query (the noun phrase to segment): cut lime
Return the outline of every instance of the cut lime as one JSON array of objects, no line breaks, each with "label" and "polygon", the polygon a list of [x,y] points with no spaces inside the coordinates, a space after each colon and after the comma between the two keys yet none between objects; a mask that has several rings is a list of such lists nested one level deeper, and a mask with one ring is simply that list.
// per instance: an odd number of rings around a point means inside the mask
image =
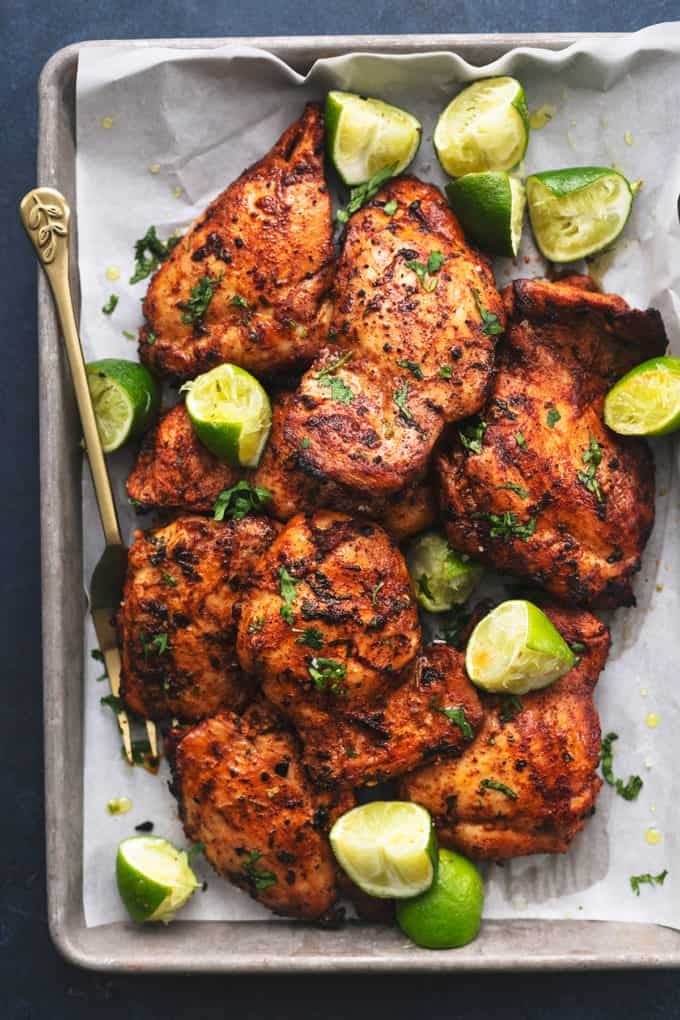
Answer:
[{"label": "cut lime", "polygon": [[150,425],[158,412],[160,397],[158,386],[147,369],[139,363],[120,359],[104,359],[87,364],[88,383],[103,449],[106,454],[116,450],[129,440],[140,436]]},{"label": "cut lime", "polygon": [[489,253],[513,257],[517,255],[521,239],[526,193],[521,181],[504,171],[488,171],[480,173],[468,174],[447,184],[445,188],[450,204],[469,240]]},{"label": "cut lime", "polygon": [[342,815],[335,823],[330,833],[330,840],[335,856],[343,869],[356,885],[369,895],[382,898],[401,898],[415,896],[430,887],[436,874],[437,852],[436,836],[430,815],[424,808],[413,803],[401,801],[374,801],[355,808]]},{"label": "cut lime", "polygon": [[327,96],[325,110],[326,140],[329,157],[345,185],[352,186],[366,182],[379,171],[396,163],[394,175],[402,173],[415,157],[420,143],[422,130],[420,122],[408,112],[378,100],[340,91],[330,91]]},{"label": "cut lime", "polygon": [[598,167],[581,167],[539,173],[529,176],[526,182],[528,206],[532,229],[537,245],[546,259],[559,263],[571,262],[591,255],[614,243],[624,228],[632,208],[633,194],[629,183],[619,171]]},{"label": "cut lime", "polygon": [[604,421],[609,428],[621,435],[665,435],[680,428],[680,358],[667,356],[651,359],[633,368],[607,394],[604,406]]},{"label": "cut lime", "polygon": [[116,859],[116,877],[119,894],[132,919],[138,922],[153,921],[169,922],[200,885],[189,864],[186,852],[179,850],[163,838],[152,836],[138,836],[123,840],[119,846]]},{"label": "cut lime", "polygon": [[449,850],[440,849],[438,874],[430,889],[413,899],[399,902],[396,908],[397,921],[404,933],[418,945],[425,948],[440,949],[460,947],[470,942],[477,936],[480,926],[484,900],[484,889],[482,880],[476,867],[465,858]]},{"label": "cut lime", "polygon": [[196,435],[207,448],[218,457],[235,466],[257,467],[268,437],[271,423],[271,406],[267,394],[259,382],[245,370],[233,364],[223,364],[182,385],[182,391],[187,393],[186,407]]},{"label": "cut lime", "polygon": [[527,148],[529,136],[529,118],[523,87],[512,77],[500,77],[478,81],[467,87],[454,98],[439,117],[433,136],[433,144],[442,167],[446,173],[453,177],[490,170],[510,170],[520,162]]},{"label": "cut lime", "polygon": [[502,603],[480,621],[474,629],[467,645],[465,662],[467,673],[474,684],[488,692],[499,692],[520,695],[545,687],[570,670],[575,662],[574,654],[547,616],[532,603],[525,600],[511,600]]},{"label": "cut lime", "polygon": [[466,601],[481,577],[482,568],[473,562],[464,554],[457,553],[449,544],[445,536],[439,532],[432,531],[420,535],[412,544],[407,554],[408,569],[415,589],[418,602],[429,612],[445,612]]}]

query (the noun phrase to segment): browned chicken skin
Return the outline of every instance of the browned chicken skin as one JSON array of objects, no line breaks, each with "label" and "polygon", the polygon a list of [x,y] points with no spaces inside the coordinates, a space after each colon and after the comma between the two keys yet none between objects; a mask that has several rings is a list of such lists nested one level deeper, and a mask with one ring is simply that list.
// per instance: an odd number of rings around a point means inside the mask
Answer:
[{"label": "browned chicken skin", "polygon": [[304,746],[303,761],[314,782],[321,787],[372,785],[403,774],[427,762],[432,762],[459,752],[469,743],[482,720],[482,708],[476,691],[465,674],[462,654],[444,645],[434,645],[425,649],[415,662],[410,675],[400,686],[378,702],[370,706],[344,709],[339,702],[330,712],[310,704],[296,713],[296,726]]},{"label": "browned chicken skin", "polygon": [[[331,205],[323,171],[323,118],[319,107],[309,103],[300,119],[288,128],[273,148],[218,196],[175,248],[151,281],[143,307],[146,323],[140,334],[140,359],[159,376],[187,380],[223,362],[233,362],[259,374],[269,374],[311,361],[326,338],[330,308],[324,305],[333,274]],[[204,279],[213,293],[204,315],[191,318],[196,306],[188,306],[194,286],[205,289]]]},{"label": "browned chicken skin", "polygon": [[375,701],[400,682],[420,648],[421,633],[409,575],[402,555],[378,525],[326,510],[297,516],[288,523],[252,573],[239,610],[237,653],[243,669],[260,676],[265,695],[294,721],[306,705],[355,707]]},{"label": "browned chicken skin", "polygon": [[223,523],[187,515],[164,527],[137,532],[129,553],[123,599],[118,616],[122,654],[121,692],[128,709],[152,719],[174,716],[182,720],[203,718],[222,707],[237,709],[252,695],[252,681],[243,675],[235,655],[235,626],[231,613],[243,583],[264,551],[270,546],[281,526],[265,518],[249,517],[237,522]]},{"label": "browned chicken skin", "polygon": [[353,806],[352,793],[344,792],[336,799],[313,791],[301,765],[297,741],[271,707],[255,703],[241,717],[225,710],[187,731],[176,731],[170,735],[170,756],[173,773],[173,787],[188,840],[203,843],[205,856],[219,874],[229,879],[277,914],[298,918],[333,921],[337,893],[335,864],[326,834],[337,814]]},{"label": "browned chicken skin", "polygon": [[565,601],[603,607],[634,604],[631,582],[652,526],[654,514],[654,476],[652,456],[643,439],[618,437],[604,426],[603,400],[612,383],[639,361],[663,353],[667,341],[658,312],[631,310],[620,297],[591,292],[580,279],[558,284],[542,280],[516,280],[504,293],[511,324],[498,352],[498,369],[487,405],[481,413],[482,423],[462,427],[469,446],[456,436],[448,452],[437,459],[446,529],[452,546],[502,570],[533,581]]},{"label": "browned chicken skin", "polygon": [[243,470],[231,466],[210,453],[196,436],[184,404],[180,403],[163,415],[155,427],[145,436],[133,469],[127,480],[127,495],[142,508],[173,508],[197,512],[210,512],[221,490],[234,486],[243,475]]},{"label": "browned chicken skin", "polygon": [[[353,215],[347,227],[336,278],[332,334],[336,345],[327,347],[304,377],[286,419],[286,438],[299,453],[300,464],[318,476],[361,492],[379,495],[397,491],[422,476],[435,443],[445,424],[472,415],[482,406],[491,380],[496,334],[501,330],[505,315],[487,258],[468,246],[457,221],[438,189],[409,176],[390,181],[369,204]],[[425,267],[432,255],[437,270],[421,278],[409,262]],[[385,202],[398,202],[394,215],[384,213]],[[484,323],[481,309],[493,318]]]},{"label": "browned chicken skin", "polygon": [[[543,690],[522,696],[520,711],[506,700],[483,694],[484,720],[473,742],[459,758],[421,769],[402,780],[401,796],[420,803],[432,813],[441,844],[473,857],[498,860],[527,854],[564,852],[591,814],[602,782],[596,772],[601,746],[599,718],[593,701],[593,690],[606,661],[609,645],[608,630],[595,616],[581,609],[545,608],[548,615],[569,644],[579,642],[586,647],[572,671]],[[500,790],[488,786],[489,781],[506,789]]]}]

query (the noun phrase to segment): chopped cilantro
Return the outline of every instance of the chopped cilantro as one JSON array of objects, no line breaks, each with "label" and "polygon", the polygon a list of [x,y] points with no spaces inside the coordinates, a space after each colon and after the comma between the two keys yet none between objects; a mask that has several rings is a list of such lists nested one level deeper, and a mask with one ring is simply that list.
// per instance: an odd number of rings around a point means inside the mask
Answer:
[{"label": "chopped cilantro", "polygon": [[613,744],[618,738],[618,734],[610,732],[603,738],[600,758],[603,778],[610,786],[614,787],[617,793],[624,799],[628,801],[636,799],[643,786],[643,780],[637,775],[630,775],[626,783],[614,776],[613,769]]},{"label": "chopped cilantro", "polygon": [[305,449],[309,448],[310,444],[310,439],[307,437],[303,437],[300,444],[301,449]]},{"label": "chopped cilantro", "polygon": [[124,708],[121,698],[112,694],[100,698],[100,704],[111,708],[114,713],[117,714]]},{"label": "chopped cilantro", "polygon": [[280,614],[290,626],[293,622],[293,612],[291,607],[295,603],[297,596],[296,587],[299,582],[288,571],[284,565],[279,569],[279,581],[280,595],[284,603],[280,608]]},{"label": "chopped cilantro", "polygon": [[373,607],[377,607],[377,601],[378,595],[380,591],[384,585],[384,581],[382,580],[376,584],[372,592],[371,597],[371,602]]},{"label": "chopped cilantro", "polygon": [[200,277],[198,281],[190,290],[190,297],[185,301],[177,303],[177,307],[182,310],[181,323],[200,325],[203,320],[214,295],[214,291],[222,278],[222,274],[215,278],[204,276]]},{"label": "chopped cilantro", "polygon": [[353,354],[353,351],[348,351],[334,362],[327,366],[317,373],[316,378],[317,380],[321,380],[333,375],[350,360]]},{"label": "chopped cilantro", "polygon": [[596,439],[591,435],[589,440],[589,444],[582,456],[582,460],[586,468],[583,472],[580,470],[576,472],[578,481],[583,485],[586,490],[593,494],[600,504],[604,502],[604,497],[596,477],[596,473],[602,459],[602,448]]},{"label": "chopped cilantro", "polygon": [[401,414],[406,420],[413,421],[413,416],[408,408],[407,403],[409,395],[410,385],[408,381],[405,381],[393,394],[393,399]]},{"label": "chopped cilantro", "polygon": [[229,520],[241,520],[249,514],[261,511],[271,498],[272,494],[268,489],[254,485],[247,481],[241,480],[234,486],[221,492],[213,505],[213,518],[218,521]]},{"label": "chopped cilantro", "polygon": [[316,650],[320,650],[324,644],[324,638],[323,633],[317,628],[312,626],[304,628],[303,632],[296,640],[296,644],[306,645]]},{"label": "chopped cilantro", "polygon": [[517,445],[522,449],[526,449],[527,447],[526,441],[524,435],[520,430],[515,433],[515,440]]},{"label": "chopped cilantro", "polygon": [[526,500],[530,493],[520,485],[513,483],[505,483],[505,484],[496,486],[496,490],[507,490],[516,493],[522,500]]},{"label": "chopped cilantro", "polygon": [[127,339],[133,341],[137,339],[136,335],[135,334],[131,332],[126,330],[122,330],[122,335]]},{"label": "chopped cilantro", "polygon": [[512,511],[506,511],[501,514],[487,513],[478,515],[488,519],[490,526],[490,538],[500,538],[507,542],[515,538],[525,541],[534,534],[536,525],[536,517],[531,517],[526,523],[519,523],[516,514]]},{"label": "chopped cilantro", "polygon": [[427,263],[427,270],[428,274],[433,274],[439,272],[445,261],[445,258],[440,251],[434,250],[429,255]]},{"label": "chopped cilantro", "polygon": [[547,425],[551,428],[554,428],[555,424],[561,419],[561,415],[558,410],[554,408],[550,408],[547,413],[546,418]]},{"label": "chopped cilantro", "polygon": [[237,294],[234,294],[229,301],[229,305],[239,307],[246,309],[250,308],[249,307],[248,302],[241,296]]},{"label": "chopped cilantro", "polygon": [[345,664],[334,659],[313,657],[308,667],[308,671],[314,683],[316,691],[329,691],[334,694],[343,694],[345,690],[342,682],[346,676],[346,668]]},{"label": "chopped cilantro", "polygon": [[657,875],[652,875],[648,873],[632,876],[630,878],[630,882],[631,888],[638,897],[640,894],[640,888],[641,884],[662,885],[669,872],[665,869]]},{"label": "chopped cilantro", "polygon": [[482,321],[482,333],[487,336],[494,336],[503,332],[503,327],[497,315],[490,312],[482,306],[479,292],[476,288],[472,288],[472,293]]},{"label": "chopped cilantro", "polygon": [[440,378],[447,380],[452,378],[453,372],[452,366],[448,365],[441,365],[438,372]]},{"label": "chopped cilantro", "polygon": [[393,199],[389,201],[384,205],[383,210],[387,215],[392,216],[396,211],[398,207],[397,201]]},{"label": "chopped cilantro", "polygon": [[495,790],[502,793],[510,799],[514,801],[518,800],[518,793],[503,783],[496,780],[487,778],[480,781],[480,793],[487,789]]},{"label": "chopped cilantro", "polygon": [[178,582],[171,574],[165,572],[161,574],[163,583],[171,587],[176,587]]},{"label": "chopped cilantro", "polygon": [[385,182],[392,176],[397,167],[396,163],[380,170],[366,182],[356,187],[350,189],[350,196],[346,207],[336,212],[336,220],[341,223],[346,223],[351,215],[357,211],[375,196]]},{"label": "chopped cilantro", "polygon": [[396,361],[396,364],[400,367],[408,369],[416,379],[421,380],[423,379],[423,373],[421,368],[416,362],[404,359]]},{"label": "chopped cilantro", "polygon": [[166,242],[162,242],[157,236],[155,226],[150,226],[144,236],[135,242],[134,250],[135,256],[135,264],[133,276],[129,280],[129,284],[135,284],[146,278],[159,267],[160,263],[165,261],[179,241],[179,237],[170,237]]},{"label": "chopped cilantro", "polygon": [[277,878],[273,872],[266,870],[257,868],[257,863],[261,858],[263,854],[259,851],[255,850],[250,852],[243,865],[243,870],[250,881],[257,890],[262,891],[278,883]]},{"label": "chopped cilantro", "polygon": [[107,301],[102,308],[102,312],[106,315],[111,315],[115,309],[118,303],[119,299],[117,295],[111,294]]},{"label": "chopped cilantro", "polygon": [[474,734],[474,730],[468,721],[463,707],[449,708],[438,706],[433,702],[430,707],[435,711],[445,716],[451,722],[459,728],[464,738],[469,740],[473,738]]},{"label": "chopped cilantro", "polygon": [[145,342],[149,345],[155,345],[157,338],[156,334],[152,331],[147,329],[145,337]]},{"label": "chopped cilantro", "polygon": [[499,716],[501,722],[508,722],[515,718],[518,714],[522,712],[523,706],[521,698],[515,695],[504,695],[501,700]]},{"label": "chopped cilantro", "polygon": [[354,394],[351,388],[345,384],[343,380],[334,376],[322,378],[319,385],[330,389],[330,399],[343,404],[348,405],[354,400]]},{"label": "chopped cilantro", "polygon": [[404,263],[407,268],[415,272],[419,280],[421,285],[426,291],[430,292],[435,290],[437,285],[437,280],[433,278],[439,271],[444,263],[445,258],[440,251],[435,250],[430,253],[426,264],[416,260],[409,260]]},{"label": "chopped cilantro", "polygon": [[482,450],[484,435],[487,428],[487,423],[477,416],[466,425],[457,431],[460,441],[464,448],[475,454],[480,454]]}]

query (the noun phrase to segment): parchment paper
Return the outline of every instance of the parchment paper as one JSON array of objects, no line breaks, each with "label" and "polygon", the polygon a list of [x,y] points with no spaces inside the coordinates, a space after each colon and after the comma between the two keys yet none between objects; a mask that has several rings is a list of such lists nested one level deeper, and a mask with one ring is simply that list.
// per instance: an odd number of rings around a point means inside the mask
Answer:
[{"label": "parchment paper", "polygon": [[[661,309],[675,353],[680,353],[680,229],[675,208],[680,175],[680,25],[661,25],[618,40],[592,40],[558,53],[520,48],[481,70],[448,53],[413,56],[356,55],[320,61],[303,78],[279,60],[253,49],[172,50],[131,45],[82,50],[77,83],[77,169],[79,265],[83,299],[81,329],[87,357],[136,357],[136,347],[121,331],[137,332],[145,283],[130,287],[133,243],[154,223],[161,238],[187,225],[241,170],[265,153],[310,98],[322,99],[328,88],[338,87],[380,97],[410,109],[424,123],[423,143],[412,171],[425,179],[445,183],[430,142],[437,115],[464,81],[507,72],[522,79],[531,110],[550,103],[557,110],[550,124],[532,134],[524,171],[576,165],[617,165],[631,178],[644,181],[623,241],[591,268],[607,288],[622,294],[633,305]],[[581,918],[657,922],[680,928],[680,873],[677,869],[680,781],[675,759],[680,720],[678,673],[680,641],[680,496],[677,443],[655,441],[658,484],[657,520],[636,585],[638,607],[612,615],[612,651],[596,692],[604,732],[616,730],[615,773],[625,778],[633,771],[643,776],[645,786],[636,802],[626,802],[605,785],[595,815],[564,857],[531,857],[500,867],[486,867],[486,917]],[[164,767],[159,778],[125,765],[113,714],[98,702],[107,685],[95,681],[100,669],[88,656],[96,642],[88,619],[86,627],[84,857],[83,897],[88,926],[125,918],[113,881],[116,844],[140,822],[153,820],[155,831],[185,845]],[[256,919],[272,916],[214,874],[201,858],[196,868],[209,885],[183,912],[187,919]],[[101,547],[101,535],[88,477],[84,472],[85,583]],[[496,266],[499,285],[516,275],[539,275],[545,270],[526,233],[518,264],[500,259]],[[123,527],[128,536],[139,523],[126,502],[124,482],[132,457],[125,452],[110,458]],[[630,890],[629,875],[670,871],[663,888],[643,886],[639,898]],[[106,801],[125,795],[134,802],[131,813],[111,817]],[[121,299],[110,318],[100,310],[111,292]],[[660,843],[650,846],[645,836],[651,827],[660,833]],[[647,726],[648,713],[658,714],[657,728]],[[120,280],[107,279],[111,267],[119,267]]]}]

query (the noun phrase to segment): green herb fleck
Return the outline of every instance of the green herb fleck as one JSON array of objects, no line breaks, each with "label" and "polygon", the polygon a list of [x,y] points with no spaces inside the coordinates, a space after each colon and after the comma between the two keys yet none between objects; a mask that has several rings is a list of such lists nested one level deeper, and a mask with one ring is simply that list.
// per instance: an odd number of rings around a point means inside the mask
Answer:
[{"label": "green herb fleck", "polygon": [[467,719],[463,707],[449,708],[438,706],[432,702],[431,707],[433,710],[445,716],[451,722],[459,728],[464,738],[468,740],[472,739],[474,735],[474,731]]},{"label": "green herb fleck", "polygon": [[384,205],[383,210],[387,215],[392,216],[396,211],[398,207],[397,201],[393,199],[389,201]]},{"label": "green herb fleck", "polygon": [[320,650],[324,644],[324,634],[317,628],[312,626],[305,628],[300,636],[296,639],[296,643],[308,646],[316,650]]},{"label": "green herb fleck", "polygon": [[630,878],[630,882],[631,888],[639,898],[640,892],[640,886],[643,884],[656,885],[663,885],[669,872],[665,869],[657,875],[652,875],[648,873],[632,876]]},{"label": "green herb fleck", "polygon": [[523,523],[518,522],[517,515],[512,511],[506,511],[501,514],[487,513],[478,515],[488,519],[490,526],[490,538],[500,538],[507,542],[516,538],[525,542],[534,534],[536,525],[536,518],[532,517],[527,521]]},{"label": "green herb fleck", "polygon": [[111,294],[107,301],[102,308],[102,312],[106,315],[111,315],[115,309],[119,301],[118,295]]},{"label": "green herb fleck", "polygon": [[181,323],[200,325],[203,320],[214,295],[215,290],[222,278],[222,274],[216,278],[202,276],[196,284],[190,289],[190,296],[186,301],[177,303],[177,307],[182,310]]},{"label": "green herb fleck", "polygon": [[416,379],[421,380],[423,379],[423,373],[421,367],[416,363],[412,361],[404,359],[405,360],[399,360],[395,363],[400,367],[408,369]]},{"label": "green herb fleck", "polygon": [[613,769],[613,744],[618,738],[618,734],[610,732],[603,739],[600,759],[603,778],[610,786],[614,787],[617,793],[624,799],[628,801],[635,800],[643,786],[643,780],[637,775],[630,775],[626,783],[614,776]]},{"label": "green herb fleck", "polygon": [[114,713],[117,714],[124,708],[121,698],[109,693],[106,697],[100,697],[100,704],[111,708]]},{"label": "green herb fleck", "polygon": [[213,505],[213,518],[218,521],[229,520],[241,520],[249,514],[261,511],[271,498],[272,494],[268,489],[254,485],[247,481],[241,480],[234,486],[221,492]]},{"label": "green herb fleck", "polygon": [[313,657],[308,667],[308,671],[314,683],[316,691],[329,691],[334,694],[343,694],[345,689],[342,683],[346,676],[346,668],[345,664],[334,659]]},{"label": "green herb fleck", "polygon": [[503,333],[503,327],[497,315],[490,312],[482,306],[479,292],[476,288],[472,288],[472,293],[478,310],[482,320],[482,333],[487,336],[494,336]]},{"label": "green herb fleck", "polygon": [[437,634],[437,638],[443,641],[449,646],[460,649],[461,647],[465,630],[471,618],[470,613],[465,610],[464,606],[457,606],[445,614],[438,614],[438,620],[441,624],[441,631]]},{"label": "green herb fleck", "polygon": [[505,483],[505,484],[496,486],[496,490],[507,490],[516,493],[522,500],[526,500],[530,493],[520,485],[513,483]]},{"label": "green herb fleck", "polygon": [[350,189],[350,196],[346,207],[336,212],[336,220],[341,223],[346,223],[351,215],[357,211],[375,196],[385,182],[392,177],[397,167],[397,162],[380,170],[366,182],[356,187]]},{"label": "green herb fleck", "polygon": [[234,294],[229,301],[229,305],[243,308],[247,310],[249,307],[248,302],[241,296],[237,294]]},{"label": "green herb fleck", "polygon": [[371,596],[371,602],[374,608],[377,607],[377,603],[378,595],[380,591],[384,586],[384,581],[382,580],[377,583],[373,589]]},{"label": "green herb fleck", "polygon": [[290,626],[293,622],[293,612],[291,607],[295,603],[297,596],[296,587],[299,582],[288,571],[284,565],[279,569],[280,595],[284,603],[280,608],[280,614]]},{"label": "green herb fleck", "polygon": [[178,582],[171,574],[165,572],[161,574],[163,583],[171,587],[176,587]]},{"label": "green herb fleck", "polygon": [[407,420],[412,421],[414,420],[413,416],[408,408],[407,403],[409,395],[410,385],[408,381],[405,381],[393,394],[393,399],[402,416]]},{"label": "green herb fleck", "polygon": [[516,444],[522,449],[527,449],[527,444],[522,432],[518,430],[515,434],[515,438]]},{"label": "green herb fleck", "polygon": [[310,439],[307,437],[303,437],[300,444],[301,449],[308,449],[310,445]]},{"label": "green herb fleck", "polygon": [[512,789],[501,782],[489,778],[481,780],[480,785],[480,792],[489,789],[497,791],[502,793],[510,799],[514,801],[518,800],[518,794]]},{"label": "green herb fleck", "polygon": [[458,430],[458,434],[460,441],[464,448],[475,454],[480,454],[482,450],[484,435],[487,428],[487,423],[477,416],[462,428]]},{"label": "green herb fleck", "polygon": [[449,365],[440,366],[438,373],[441,379],[447,380],[451,379],[453,374],[453,368]]},{"label": "green herb fleck", "polygon": [[134,246],[135,264],[133,276],[129,280],[129,284],[135,284],[146,278],[159,267],[160,263],[166,260],[180,239],[179,237],[170,237],[166,242],[162,242],[157,236],[155,226],[150,226],[143,238],[136,241]]},{"label": "green herb fleck", "polygon": [[588,446],[584,452],[582,458],[583,463],[586,467],[585,471],[577,471],[577,478],[580,483],[588,491],[595,496],[599,504],[604,503],[604,497],[596,477],[596,473],[602,459],[602,448],[596,439],[591,434]]},{"label": "green herb fleck", "polygon": [[[99,649],[96,648],[91,650],[90,654],[93,659],[98,662],[104,664],[105,660],[103,654]],[[95,678],[97,682],[101,682],[108,679],[108,674],[105,668],[104,672]]]},{"label": "green herb fleck", "polygon": [[499,718],[501,722],[508,722],[514,719],[523,709],[521,698],[515,695],[504,695],[501,700]]},{"label": "green herb fleck", "polygon": [[147,329],[145,336],[145,342],[149,345],[154,345],[157,339],[157,335],[152,331]]},{"label": "green herb fleck", "polygon": [[587,647],[584,643],[576,641],[569,643],[569,647],[575,655],[579,655],[585,652]]},{"label": "green herb fleck", "polygon": [[133,341],[137,339],[136,334],[126,330],[122,330],[122,335],[127,339]]},{"label": "green herb fleck", "polygon": [[327,366],[317,373],[315,378],[318,380],[324,379],[337,373],[338,369],[345,365],[351,358],[353,354],[353,351],[348,351],[334,362]]},{"label": "green herb fleck", "polygon": [[257,890],[262,891],[278,883],[277,878],[273,872],[266,870],[257,868],[257,863],[261,858],[263,854],[259,851],[255,850],[250,853],[243,864],[243,870],[248,878]]},{"label": "green herb fleck", "polygon": [[344,381],[334,376],[321,379],[320,386],[329,388],[330,392],[330,399],[343,404],[348,405],[354,400],[354,394],[351,388],[344,383]]},{"label": "green herb fleck", "polygon": [[445,258],[440,251],[435,250],[430,253],[426,264],[416,260],[409,260],[404,263],[407,268],[415,272],[419,280],[421,285],[426,291],[431,292],[435,290],[437,285],[437,280],[433,278],[439,271],[444,263]]},{"label": "green herb fleck", "polygon": [[561,415],[558,410],[554,408],[550,408],[547,413],[546,418],[547,425],[552,429],[559,420],[561,420]]}]

